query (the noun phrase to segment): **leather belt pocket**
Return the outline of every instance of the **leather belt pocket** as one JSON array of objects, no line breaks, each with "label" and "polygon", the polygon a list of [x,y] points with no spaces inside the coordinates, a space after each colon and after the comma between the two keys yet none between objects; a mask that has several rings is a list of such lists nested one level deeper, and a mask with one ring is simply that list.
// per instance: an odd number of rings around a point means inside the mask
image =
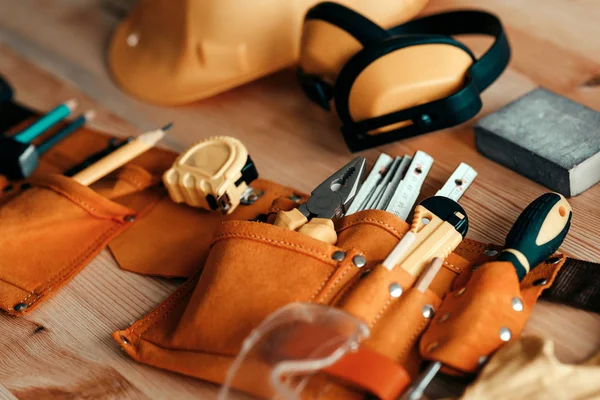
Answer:
[{"label": "leather belt pocket", "polygon": [[48,175],[32,180],[33,187],[19,194],[0,207],[0,308],[11,314],[22,314],[30,310],[68,281],[90,261],[112,238],[135,220],[136,210],[108,200],[89,188],[61,175]]}]

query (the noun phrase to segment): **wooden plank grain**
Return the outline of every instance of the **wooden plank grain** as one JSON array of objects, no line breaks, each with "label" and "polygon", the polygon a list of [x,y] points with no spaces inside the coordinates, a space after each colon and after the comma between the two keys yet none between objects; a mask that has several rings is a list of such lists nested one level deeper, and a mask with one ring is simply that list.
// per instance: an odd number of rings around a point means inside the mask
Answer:
[{"label": "wooden plank grain", "polygon": [[[178,151],[201,138],[218,134],[234,135],[245,143],[264,177],[308,191],[350,157],[342,141],[335,115],[325,113],[304,98],[289,69],[201,102],[178,108],[147,105],[121,92],[111,80],[105,68],[105,47],[113,27],[135,0],[0,0],[0,72],[15,85],[19,101],[44,110],[67,98],[76,97],[84,109],[94,107],[100,112],[92,127],[115,134],[128,135],[174,120],[176,124],[164,145]],[[0,398],[127,398],[178,399],[215,398],[216,386],[142,365],[124,356],[108,335],[146,314],[172,291],[179,282],[143,277],[119,270],[109,254],[104,252],[52,299],[24,318],[0,316]],[[540,85],[600,111],[600,54],[597,41],[589,39],[598,36],[597,16],[600,6],[596,1],[536,0],[525,2],[514,0],[437,0],[430,3],[425,13],[457,8],[486,8],[500,15],[513,48],[512,62],[502,77],[483,94],[484,107],[479,117],[495,110]],[[461,160],[478,169],[480,175],[461,201],[471,220],[470,238],[500,244],[521,209],[546,189],[481,156],[474,148],[473,120],[460,126],[364,152],[371,164],[381,151],[397,156],[423,149],[436,159],[421,197],[435,193]],[[558,357],[569,362],[584,359],[600,347],[600,316],[540,301],[533,313],[526,330],[556,340]],[[574,211],[573,228],[562,249],[575,256],[600,262],[600,185],[571,200]],[[460,385],[439,379],[432,388],[433,398],[459,393]],[[491,42],[487,38],[469,37],[461,38],[480,55]]]}]

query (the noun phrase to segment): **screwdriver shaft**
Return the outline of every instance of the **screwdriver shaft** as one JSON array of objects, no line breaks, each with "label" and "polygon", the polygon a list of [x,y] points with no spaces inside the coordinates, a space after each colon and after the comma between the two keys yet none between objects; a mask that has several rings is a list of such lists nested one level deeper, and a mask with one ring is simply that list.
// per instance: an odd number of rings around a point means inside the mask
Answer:
[{"label": "screwdriver shaft", "polygon": [[406,393],[400,400],[419,400],[423,395],[426,388],[431,382],[435,376],[441,368],[442,364],[441,362],[434,362],[429,365],[411,386]]}]

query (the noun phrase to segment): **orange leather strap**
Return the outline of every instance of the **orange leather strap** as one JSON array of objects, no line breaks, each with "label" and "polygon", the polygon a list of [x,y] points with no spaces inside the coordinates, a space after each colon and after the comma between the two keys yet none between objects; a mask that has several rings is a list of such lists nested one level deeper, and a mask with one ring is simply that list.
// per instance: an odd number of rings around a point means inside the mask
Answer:
[{"label": "orange leather strap", "polygon": [[375,395],[382,400],[388,400],[396,399],[407,387],[410,383],[410,377],[404,368],[389,358],[367,347],[363,346],[356,352],[347,353],[343,358],[333,365],[325,369],[325,373],[340,380],[351,383],[353,387],[357,387]]}]

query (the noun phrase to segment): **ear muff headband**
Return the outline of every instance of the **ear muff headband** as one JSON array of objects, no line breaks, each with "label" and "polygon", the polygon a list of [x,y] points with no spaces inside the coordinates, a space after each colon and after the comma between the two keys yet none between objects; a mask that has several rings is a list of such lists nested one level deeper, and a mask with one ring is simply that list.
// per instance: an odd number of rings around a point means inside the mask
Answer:
[{"label": "ear muff headband", "polygon": [[[458,11],[433,15],[414,20],[386,31],[387,35],[375,34],[374,25],[383,30],[371,21],[353,11],[336,3],[322,3],[309,11],[305,19],[318,19],[334,24],[343,29],[363,43],[364,49],[352,57],[339,73],[334,88],[316,76],[308,76],[298,69],[298,76],[306,93],[312,100],[328,109],[329,101],[334,96],[338,115],[342,122],[342,132],[351,151],[357,151],[452,126],[462,123],[475,116],[482,106],[479,93],[496,80],[506,67],[510,58],[510,48],[499,19],[490,13],[478,11]],[[355,122],[349,113],[348,105],[351,88],[359,74],[373,62],[379,58],[396,50],[410,46],[437,43],[447,44],[462,48],[473,58],[474,62],[468,71],[468,76],[462,89],[450,96],[414,107]],[[482,34],[494,36],[495,42],[481,58],[476,59],[466,46],[448,36],[458,34]],[[402,128],[369,136],[367,132],[410,119],[414,124]],[[357,16],[369,22],[368,33],[359,33],[362,23],[358,23]],[[344,14],[332,15],[343,9]]]},{"label": "ear muff headband", "polygon": [[308,11],[305,17],[305,21],[310,20],[321,20],[337,26],[351,35],[365,47],[386,39],[390,37],[390,32],[382,28],[377,24],[360,14],[346,7],[336,3],[330,2],[324,2],[315,6]]}]

